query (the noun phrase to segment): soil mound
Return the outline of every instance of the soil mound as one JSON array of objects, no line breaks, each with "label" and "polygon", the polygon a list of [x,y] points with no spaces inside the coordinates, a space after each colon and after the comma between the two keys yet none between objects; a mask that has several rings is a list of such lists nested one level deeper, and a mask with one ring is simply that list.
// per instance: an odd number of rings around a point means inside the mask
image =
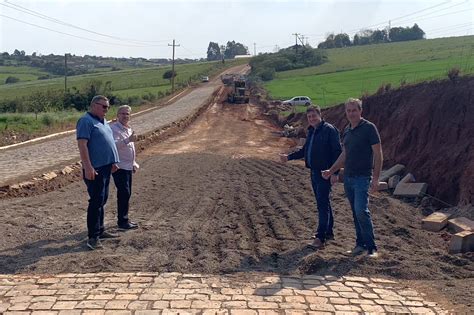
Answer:
[{"label": "soil mound", "polygon": [[[363,116],[378,126],[382,140],[385,168],[399,163],[406,165],[408,171],[414,174],[418,182],[428,182],[428,193],[450,204],[474,204],[474,149],[473,145],[474,123],[474,77],[463,77],[454,82],[447,80],[426,82],[415,85],[407,86],[394,90],[384,91],[368,97],[363,100]],[[342,104],[324,111],[323,116],[327,121],[334,124],[342,131],[347,124],[344,113],[344,105]]]}]

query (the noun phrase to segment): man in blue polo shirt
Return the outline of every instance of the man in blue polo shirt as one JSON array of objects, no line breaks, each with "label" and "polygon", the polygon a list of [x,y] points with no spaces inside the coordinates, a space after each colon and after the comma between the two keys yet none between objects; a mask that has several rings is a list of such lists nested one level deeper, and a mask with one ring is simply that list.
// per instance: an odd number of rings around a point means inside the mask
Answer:
[{"label": "man in blue polo shirt", "polygon": [[344,166],[344,187],[346,195],[351,205],[356,233],[356,246],[347,252],[355,256],[367,251],[370,258],[378,258],[377,248],[375,241],[373,225],[370,212],[368,208],[369,194],[369,188],[373,193],[378,190],[379,177],[381,172],[383,159],[381,142],[379,134],[375,125],[369,121],[362,118],[362,100],[351,98],[346,101],[345,106],[346,117],[350,123],[343,133],[343,151],[337,160],[329,169],[322,172],[323,178],[328,178],[335,172]]},{"label": "man in blue polo shirt", "polygon": [[88,237],[87,246],[92,250],[102,247],[100,238],[112,238],[117,236],[105,231],[104,222],[104,207],[107,201],[109,189],[110,175],[116,168],[115,164],[119,162],[117,150],[113,137],[113,133],[106,120],[105,116],[110,106],[109,101],[105,96],[97,95],[92,100],[90,104],[90,110],[78,120],[76,128],[76,135],[82,164],[84,181],[90,198],[87,211],[87,219]]}]

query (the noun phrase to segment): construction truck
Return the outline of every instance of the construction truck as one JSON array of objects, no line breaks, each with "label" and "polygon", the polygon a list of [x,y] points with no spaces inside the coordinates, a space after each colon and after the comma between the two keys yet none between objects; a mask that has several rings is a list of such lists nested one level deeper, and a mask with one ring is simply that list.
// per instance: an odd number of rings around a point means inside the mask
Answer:
[{"label": "construction truck", "polygon": [[249,103],[250,94],[245,76],[234,76],[233,78],[232,85],[232,89],[230,93],[228,95],[228,102],[231,103]]},{"label": "construction truck", "polygon": [[223,74],[222,76],[221,74],[221,79],[223,83],[227,86],[230,86],[232,84],[235,74]]}]

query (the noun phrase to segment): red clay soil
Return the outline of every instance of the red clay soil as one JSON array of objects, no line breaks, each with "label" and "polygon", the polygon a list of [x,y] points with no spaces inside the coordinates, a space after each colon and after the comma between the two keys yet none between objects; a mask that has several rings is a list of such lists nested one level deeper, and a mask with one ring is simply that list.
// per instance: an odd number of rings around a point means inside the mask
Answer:
[{"label": "red clay soil", "polygon": [[[363,103],[363,116],[378,126],[382,140],[385,167],[400,163],[406,166],[406,170],[414,175],[418,182],[428,182],[428,193],[446,202],[456,205],[468,205],[474,202],[474,77],[464,77],[455,82],[448,80],[427,82],[411,86],[407,86],[394,90],[385,91],[366,98]],[[322,115],[327,121],[334,124],[342,131],[347,124],[344,113],[344,104],[325,110]]]}]

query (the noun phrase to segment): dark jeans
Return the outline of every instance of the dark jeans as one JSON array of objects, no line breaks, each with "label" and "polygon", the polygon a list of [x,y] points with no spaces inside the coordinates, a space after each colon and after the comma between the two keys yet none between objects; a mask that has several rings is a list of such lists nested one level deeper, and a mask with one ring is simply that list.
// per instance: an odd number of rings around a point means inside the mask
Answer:
[{"label": "dark jeans", "polygon": [[346,195],[349,200],[352,209],[354,222],[356,231],[356,245],[363,247],[370,251],[378,249],[375,244],[373,226],[370,212],[368,208],[368,192],[371,180],[371,176],[356,176],[352,177],[344,176],[344,187]]},{"label": "dark jeans", "polygon": [[318,212],[318,226],[316,236],[319,239],[323,242],[328,238],[333,236],[333,227],[334,223],[333,216],[333,212],[331,207],[330,202],[329,196],[331,191],[331,187],[330,180],[325,180],[321,175],[321,171],[317,170],[311,170],[311,178],[312,186],[315,196],[317,204]]},{"label": "dark jeans", "polygon": [[129,201],[131,196],[132,190],[132,171],[130,170],[119,169],[114,173],[112,174],[117,190],[117,222],[118,226],[125,225],[129,222],[128,214],[129,210]]},{"label": "dark jeans", "polygon": [[104,222],[104,207],[108,198],[109,187],[112,164],[111,164],[94,169],[98,174],[96,175],[94,180],[89,180],[84,177],[85,172],[83,169],[83,177],[84,181],[87,186],[87,190],[90,198],[87,213],[87,218],[88,238],[97,238],[105,231]]}]

